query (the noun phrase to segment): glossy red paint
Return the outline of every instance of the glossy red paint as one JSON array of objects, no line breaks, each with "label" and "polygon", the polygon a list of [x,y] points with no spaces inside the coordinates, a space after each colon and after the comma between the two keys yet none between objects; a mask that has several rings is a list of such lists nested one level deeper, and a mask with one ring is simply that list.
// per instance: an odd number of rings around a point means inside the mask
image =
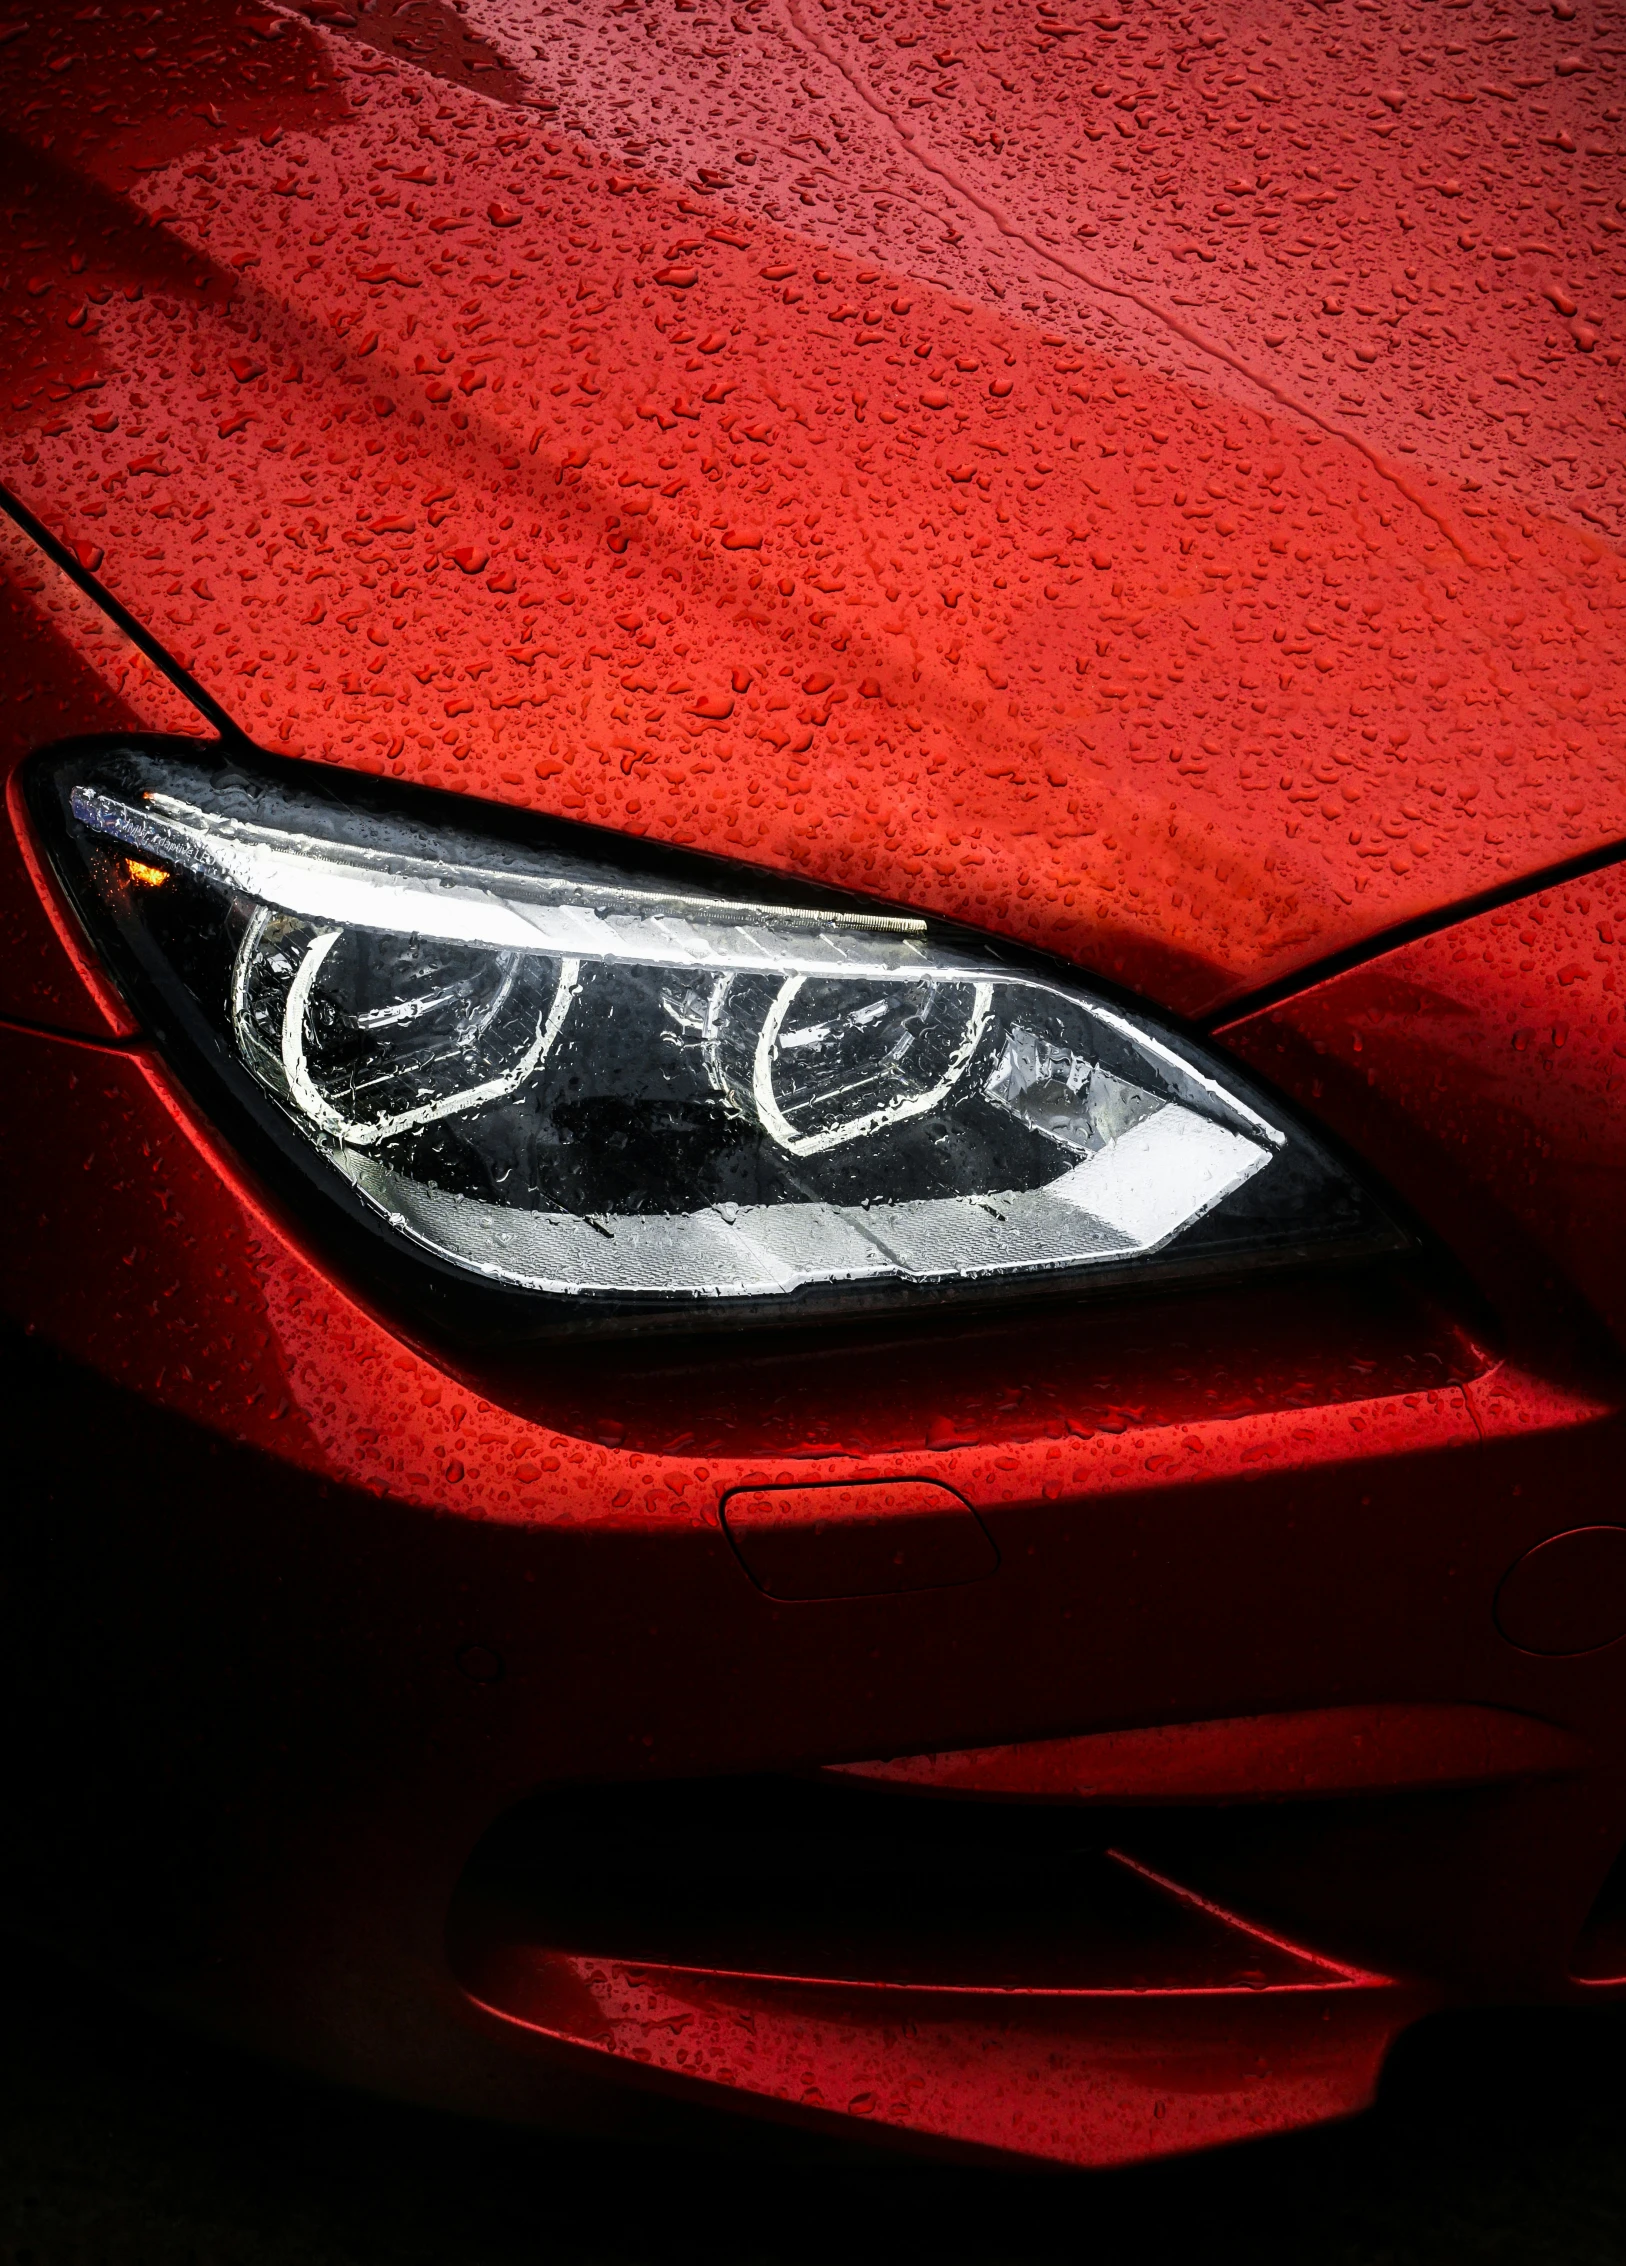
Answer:
[{"label": "glossy red paint", "polygon": [[1307,1099],[1350,1138],[1489,1275],[1546,1264],[1574,1282],[1617,1336],[1626,1328],[1619,1263],[1626,1156],[1617,1103],[1625,1070],[1621,955],[1626,946],[1626,877],[1618,866],[1483,914],[1391,952],[1225,1033],[1234,1050]]},{"label": "glossy red paint", "polygon": [[[1618,1531],[1626,1364],[1620,1014],[1622,610],[1611,52],[1564,21],[1459,10],[1433,47],[1404,20],[1060,18],[984,0],[949,33],[937,9],[598,10],[565,26],[528,0],[294,12],[108,4],[94,20],[35,19],[0,44],[7,127],[0,474],[68,549],[59,560],[8,534],[0,1065],[9,1106],[0,1257],[12,1430],[35,1454],[8,1552],[7,1696],[25,1835],[10,1902],[156,2002],[325,2072],[485,2111],[608,2119],[648,2086],[943,2145],[1099,2164],[1281,2129],[1359,2107],[1396,2032],[1431,2005],[1619,1993],[1626,1730],[1619,1643],[1559,1644],[1600,1601],[1595,1530]],[[319,1229],[252,1181],[112,993],[40,868],[13,777],[27,753],[86,730],[203,730],[184,676],[266,746],[702,847],[982,923],[1196,1016],[1412,1208],[1422,1251],[1357,1272],[752,1339],[555,1347],[544,1365],[420,1340],[334,1275]],[[947,1489],[976,1579],[750,1578],[761,1541],[873,1546],[873,1494]],[[989,1923],[952,1901],[935,1849],[993,1864],[1016,1834],[1035,1854]],[[637,1884],[684,1881],[695,1853],[739,1883],[698,1910]],[[108,622],[98,589],[168,648],[176,683]],[[1060,1849],[1083,1885],[1058,1922],[1045,1868]]]},{"label": "glossy red paint", "polygon": [[[947,1795],[1095,1803],[1254,1801],[1429,1786],[1468,1785],[1570,1772],[1585,1766],[1586,1754],[1571,1738],[1534,1718],[1479,1707],[1422,1704],[1317,1709],[1116,1731],[960,1753],[911,1755],[887,1761],[828,1766],[841,1776]],[[1498,1599],[1498,1623],[1507,1634],[1505,1583]]]},{"label": "glossy red paint", "polygon": [[57,569],[27,546],[7,521],[0,521],[0,549],[9,570],[0,581],[0,616],[4,622],[11,696],[0,716],[0,774],[6,778],[10,815],[0,839],[0,1012],[95,1037],[133,1034],[136,1023],[87,951],[75,923],[60,909],[21,816],[16,766],[45,741],[86,732],[196,727],[193,712]]},{"label": "glossy red paint", "polygon": [[[1427,2001],[1378,1977],[1313,1959],[1174,1890],[1189,1940],[1156,1943],[1164,1973],[1148,1976],[1143,1943],[1134,1970],[1067,1990],[898,1986],[819,1985],[791,1977],[745,1977],[545,1951],[466,1921],[459,1964],[478,2000],[531,2031],[600,2055],[617,2053],[706,2086],[929,2134],[934,2138],[1056,2160],[1110,2165],[1256,2135],[1258,2068],[1276,2075],[1278,2105],[1292,2122],[1316,2122],[1362,2105],[1393,2032]],[[1164,1884],[1127,1860],[1118,1860],[1155,1906]]]},{"label": "glossy red paint", "polygon": [[[944,35],[927,5],[871,23],[796,7],[715,25],[705,100],[691,87],[683,18],[595,16],[560,48],[527,0],[480,20],[508,73],[452,72],[428,33],[358,20],[354,36],[193,0],[160,40],[108,10],[94,50],[40,18],[0,49],[16,174],[6,477],[240,721],[269,744],[749,857],[1021,934],[1197,1013],[1389,926],[1611,842],[1621,829],[1622,569],[1612,550],[1619,404],[1598,309],[1611,257],[1580,222],[1611,174],[1557,119],[1600,97],[1612,64],[1560,72],[1573,35],[1534,18],[1496,51],[1529,82],[1511,163],[1501,102],[1396,52],[1395,109],[1369,118],[1372,60],[1319,20],[1289,41],[1244,12],[1207,48],[1173,21],[1069,31],[990,1],[968,50],[928,85],[919,68]],[[737,116],[741,162],[663,172],[739,105],[809,113],[789,176]],[[1494,166],[1467,189],[1430,151],[1441,124],[1451,147]],[[1455,396],[1465,338],[1482,341],[1478,406]],[[832,167],[803,81],[850,139]],[[608,161],[648,105],[640,165]],[[1574,505],[1553,449],[1590,482]],[[1540,194],[1545,242],[1520,214]]]}]

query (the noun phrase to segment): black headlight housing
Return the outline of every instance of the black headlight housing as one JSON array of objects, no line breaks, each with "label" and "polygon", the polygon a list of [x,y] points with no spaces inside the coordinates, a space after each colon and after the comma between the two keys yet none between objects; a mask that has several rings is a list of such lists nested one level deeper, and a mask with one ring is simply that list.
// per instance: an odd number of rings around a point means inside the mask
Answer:
[{"label": "black headlight housing", "polygon": [[75,742],[31,760],[28,804],[64,889],[135,1012],[204,1109],[388,1301],[443,1326],[506,1338],[598,1326],[710,1328],[1162,1283],[1403,1249],[1411,1239],[1348,1168],[1233,1067],[1157,1017],[1037,954],[917,916],[642,841],[226,746],[134,737]]}]

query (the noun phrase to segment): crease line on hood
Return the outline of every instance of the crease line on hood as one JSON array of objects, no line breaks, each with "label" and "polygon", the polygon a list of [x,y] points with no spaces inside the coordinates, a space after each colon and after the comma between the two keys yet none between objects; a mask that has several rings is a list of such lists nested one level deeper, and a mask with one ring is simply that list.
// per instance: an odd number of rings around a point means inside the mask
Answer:
[{"label": "crease line on hood", "polygon": [[1496,563],[1475,551],[1455,519],[1420,493],[1399,468],[1360,434],[1329,418],[1199,326],[1182,320],[1162,301],[1066,255],[1014,221],[1000,205],[971,186],[943,159],[927,152],[918,139],[871,90],[825,35],[807,20],[799,0],[786,0],[786,12],[798,38],[844,80],[860,103],[889,130],[915,165],[937,178],[1007,239],[1021,244],[1035,257],[1099,294],[1126,300],[1203,354],[1251,382],[1272,401],[1356,450],[1402,497],[1437,527],[1468,566],[1482,572]]},{"label": "crease line on hood", "polygon": [[234,718],[168,650],[166,646],[106,588],[97,575],[6,486],[0,483],[0,510],[106,617],[227,742],[244,743],[250,738]]},{"label": "crease line on hood", "polygon": [[1270,1010],[1341,975],[1413,943],[1448,930],[1480,916],[1598,872],[1626,860],[1626,839],[1552,864],[1526,876],[1472,894],[1378,932],[1365,939],[1296,969],[1271,983],[1241,993],[1193,1018],[1195,1028],[1218,1034],[1248,1018]]}]

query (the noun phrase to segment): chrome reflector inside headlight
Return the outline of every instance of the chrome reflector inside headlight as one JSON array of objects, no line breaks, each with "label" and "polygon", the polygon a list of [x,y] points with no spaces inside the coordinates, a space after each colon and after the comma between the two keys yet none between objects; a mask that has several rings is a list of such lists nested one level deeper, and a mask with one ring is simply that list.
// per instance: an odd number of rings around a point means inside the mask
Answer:
[{"label": "chrome reflector inside headlight", "polygon": [[1322,1150],[1184,1040],[1014,953],[892,914],[817,902],[769,877],[651,856],[643,847],[556,828],[525,839],[474,805],[358,787],[347,802],[306,766],[244,770],[150,742],[58,757],[49,774],[59,870],[138,1004],[183,1052],[201,1053],[316,1177],[358,1199],[375,1224],[459,1272],[525,1293],[627,1306],[696,1301],[785,1302],[1255,1260],[1318,1246],[1393,1246],[1397,1235],[1379,1209]]}]

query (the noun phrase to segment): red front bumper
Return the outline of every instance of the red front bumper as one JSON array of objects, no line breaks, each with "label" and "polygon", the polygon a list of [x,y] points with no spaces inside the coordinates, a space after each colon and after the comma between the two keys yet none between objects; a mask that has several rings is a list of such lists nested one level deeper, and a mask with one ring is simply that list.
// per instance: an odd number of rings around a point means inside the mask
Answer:
[{"label": "red front bumper", "polygon": [[[1608,1877],[1626,1818],[1620,1647],[1543,1655],[1500,1633],[1496,1597],[1510,1567],[1553,1534],[1615,1522],[1622,1378],[1606,1302],[1609,1241],[1621,1235],[1603,1044],[1568,980],[1569,1048],[1503,1044],[1506,998],[1482,922],[1414,946],[1236,1031],[1231,1042],[1361,1148],[1454,1247],[1454,1260],[1119,1307],[1041,1310],[847,1338],[558,1353],[499,1378],[411,1346],[329,1280],[294,1226],[245,1185],[145,1050],[7,1029],[6,1307],[18,1324],[12,1437],[28,1440],[31,1481],[8,1545],[23,1847],[13,1904],[171,2005],[328,2072],[506,2114],[563,2114],[617,2075],[964,2144],[1097,2164],[1290,2126],[1359,2107],[1397,2030],[1436,2003],[1593,1997],[1619,1988]],[[940,1586],[785,1602],[753,1584],[718,1515],[730,1491],[859,1479],[933,1480],[975,1507],[998,1568]],[[720,1799],[824,1802],[815,1765],[1017,1748],[844,1784],[845,1857],[810,1911],[754,1866],[751,1826],[697,1908],[680,1855]],[[1065,1904],[1022,1924],[1027,1877],[945,1907],[943,1879],[1066,1794]],[[571,1789],[599,1787],[598,1859],[652,1785],[696,1781],[687,1842],[638,1841],[615,1896],[583,1897]],[[944,1849],[918,1848],[922,1774],[960,1803]],[[1594,929],[1605,877],[1536,903]],[[915,1852],[881,1893],[873,1837]],[[1595,1029],[1606,1034],[1612,955],[1599,954]]]}]

